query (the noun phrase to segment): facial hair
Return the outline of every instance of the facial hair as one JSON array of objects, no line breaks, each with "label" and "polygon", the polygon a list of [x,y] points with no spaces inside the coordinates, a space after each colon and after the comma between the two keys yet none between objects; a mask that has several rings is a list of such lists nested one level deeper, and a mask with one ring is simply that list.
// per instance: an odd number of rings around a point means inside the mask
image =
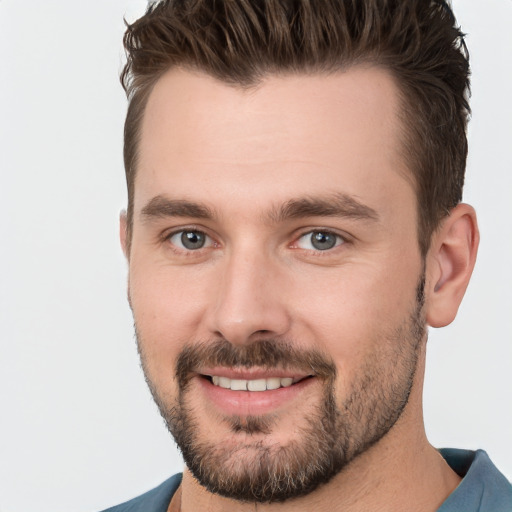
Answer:
[{"label": "facial hair", "polygon": [[[335,389],[337,375],[336,366],[329,356],[319,351],[298,349],[292,341],[265,339],[243,346],[235,346],[223,339],[186,345],[179,354],[175,367],[175,374],[178,384],[178,397],[171,401],[163,396],[151,380],[148,362],[144,356],[143,341],[137,334],[138,345],[146,380],[159,410],[183,455],[187,467],[200,484],[213,493],[243,502],[262,503],[276,503],[306,495],[327,482],[347,467],[356,457],[365,452],[385,436],[398,420],[407,404],[412,389],[421,346],[426,334],[423,310],[425,279],[423,275],[418,284],[416,306],[411,315],[400,325],[382,336],[376,348],[356,371],[348,393],[342,403],[337,403]],[[312,373],[322,382],[322,397],[297,426],[299,436],[285,445],[265,442],[278,420],[273,415],[234,417],[225,420],[233,435],[240,435],[240,442],[228,447],[218,443],[201,429],[198,412],[190,405],[189,382],[201,367],[220,367],[231,367],[277,369],[291,368]]]}]

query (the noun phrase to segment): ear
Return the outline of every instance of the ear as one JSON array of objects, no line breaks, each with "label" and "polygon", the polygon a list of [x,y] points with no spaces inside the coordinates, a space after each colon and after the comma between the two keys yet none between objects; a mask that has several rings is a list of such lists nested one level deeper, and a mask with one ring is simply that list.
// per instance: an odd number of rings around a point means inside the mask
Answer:
[{"label": "ear", "polygon": [[431,245],[428,255],[429,277],[427,311],[427,323],[433,327],[442,327],[448,325],[454,320],[470,279],[475,264],[479,241],[479,235],[475,210],[467,204],[459,204],[451,212],[433,236]]},{"label": "ear", "polygon": [[125,210],[122,210],[120,214],[119,234],[121,246],[126,259],[129,259],[128,234],[127,229],[128,227],[127,214]]}]

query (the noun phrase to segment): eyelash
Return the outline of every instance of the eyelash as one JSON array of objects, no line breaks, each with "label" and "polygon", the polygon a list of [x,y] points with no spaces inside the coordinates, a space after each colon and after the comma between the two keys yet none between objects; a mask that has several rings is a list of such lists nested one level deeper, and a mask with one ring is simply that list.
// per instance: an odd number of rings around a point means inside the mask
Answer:
[{"label": "eyelash", "polygon": [[[170,246],[173,251],[180,254],[189,257],[198,255],[202,253],[204,249],[214,248],[219,246],[211,236],[207,234],[204,230],[192,226],[174,230],[166,233],[162,237],[162,241]],[[315,228],[302,232],[289,246],[289,248],[296,249],[301,249],[316,256],[326,256],[337,248],[344,245],[349,242],[348,237],[335,232],[329,229]],[[320,233],[329,236],[334,236],[336,239],[334,247],[325,249],[312,249],[302,248],[298,246],[300,240],[308,236],[311,236],[315,233]],[[207,246],[203,246],[196,249],[192,249],[184,247],[178,247],[171,239],[177,235],[182,235],[185,233],[194,233],[200,236],[204,236],[209,242]]]},{"label": "eyelash", "polygon": [[[174,252],[181,256],[192,257],[197,256],[203,253],[202,249],[206,249],[218,246],[214,239],[203,230],[193,226],[189,226],[164,233],[162,237],[162,242],[168,246]],[[185,247],[179,247],[170,240],[177,235],[182,235],[185,233],[193,233],[204,236],[204,237],[211,242],[205,247],[205,246],[195,249],[189,249]]]},{"label": "eyelash", "polygon": [[[297,237],[291,246],[291,248],[296,249],[301,249],[306,251],[310,254],[320,257],[327,256],[333,252],[337,248],[344,245],[349,241],[347,236],[338,233],[330,229],[314,228],[303,232]],[[314,233],[317,233],[329,236],[335,237],[335,246],[325,249],[308,249],[299,247],[300,240],[306,237],[312,237]]]}]

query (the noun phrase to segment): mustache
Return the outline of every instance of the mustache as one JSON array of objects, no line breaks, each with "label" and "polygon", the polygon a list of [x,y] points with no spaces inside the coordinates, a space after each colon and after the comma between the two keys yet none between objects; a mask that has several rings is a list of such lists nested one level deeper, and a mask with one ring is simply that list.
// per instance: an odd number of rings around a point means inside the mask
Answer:
[{"label": "mustache", "polygon": [[176,376],[181,386],[185,386],[194,373],[200,373],[201,368],[222,366],[232,368],[236,367],[248,369],[255,367],[266,369],[291,369],[308,373],[326,379],[334,379],[337,373],[335,364],[332,359],[318,350],[298,348],[288,341],[263,340],[240,346],[235,346],[223,338],[212,342],[202,342],[185,345],[178,356],[175,367]]}]

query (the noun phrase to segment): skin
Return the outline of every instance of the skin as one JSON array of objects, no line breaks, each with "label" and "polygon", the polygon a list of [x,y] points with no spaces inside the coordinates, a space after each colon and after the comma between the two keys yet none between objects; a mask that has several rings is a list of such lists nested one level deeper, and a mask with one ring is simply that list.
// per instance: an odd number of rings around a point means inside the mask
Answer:
[{"label": "skin", "polygon": [[[129,255],[129,294],[149,378],[167,403],[172,404],[178,392],[173,370],[179,352],[186,343],[224,338],[237,347],[270,338],[292,340],[299,349],[318,349],[334,360],[338,373],[335,386],[337,400],[342,403],[364,362],[377,350],[383,333],[403,324],[416,305],[416,286],[425,264],[426,276],[424,318],[429,325],[439,327],[452,322],[469,280],[476,257],[478,234],[474,210],[466,204],[456,207],[433,236],[430,250],[424,263],[418,247],[416,195],[400,152],[397,86],[385,71],[373,68],[355,68],[339,74],[271,76],[250,91],[231,87],[203,74],[173,68],[159,80],[151,94],[143,120],[139,164],[135,184],[133,236]],[[421,344],[413,388],[405,410],[390,432],[329,482],[308,495],[282,504],[244,504],[209,493],[185,469],[182,487],[182,511],[316,510],[343,511],[435,510],[461,481],[425,438],[421,399],[425,358],[426,336]],[[331,200],[335,194],[343,194],[372,209],[375,219],[317,215],[278,219],[270,214],[291,200],[305,197]],[[259,434],[265,443],[285,444],[297,434],[295,427],[320,398],[321,387],[315,383],[277,407],[271,434]],[[191,379],[190,405],[196,412],[200,435],[224,443],[247,443],[243,433],[236,440],[196,379]],[[141,212],[156,197],[194,202],[208,207],[215,216],[147,216]],[[186,250],[177,237],[168,236],[182,229],[198,229],[208,235],[208,246],[196,251]],[[329,251],[314,250],[305,234],[317,229],[339,234],[338,245]],[[121,216],[121,240],[126,253],[126,216]],[[252,412],[246,407],[239,415]]]}]

